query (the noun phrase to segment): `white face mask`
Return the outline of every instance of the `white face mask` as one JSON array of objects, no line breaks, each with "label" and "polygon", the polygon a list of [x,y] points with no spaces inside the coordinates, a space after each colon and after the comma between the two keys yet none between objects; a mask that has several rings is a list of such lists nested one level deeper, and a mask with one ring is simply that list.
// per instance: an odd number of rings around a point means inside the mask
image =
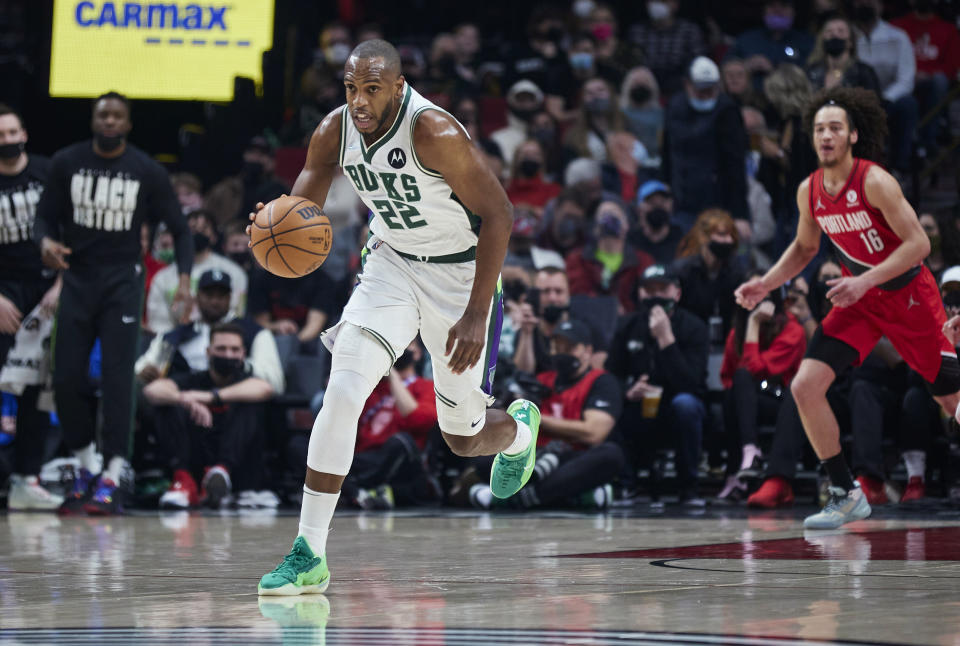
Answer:
[{"label": "white face mask", "polygon": [[572,7],[572,12],[580,18],[585,18],[590,15],[595,6],[594,0],[574,0]]},{"label": "white face mask", "polygon": [[655,21],[660,21],[670,17],[670,10],[669,5],[665,2],[655,1],[647,3],[647,10],[651,19]]}]

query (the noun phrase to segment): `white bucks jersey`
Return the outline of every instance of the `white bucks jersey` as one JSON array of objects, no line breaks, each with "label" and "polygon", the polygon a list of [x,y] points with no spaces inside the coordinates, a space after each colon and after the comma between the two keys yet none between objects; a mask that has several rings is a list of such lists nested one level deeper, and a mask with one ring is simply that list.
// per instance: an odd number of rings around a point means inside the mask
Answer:
[{"label": "white bucks jersey", "polygon": [[463,205],[439,172],[425,167],[417,157],[413,144],[413,129],[420,114],[429,109],[442,110],[419,94],[407,82],[397,117],[388,132],[368,146],[356,128],[346,106],[342,110],[340,164],[361,198],[373,214],[370,226],[371,232],[399,252],[410,255],[435,257],[465,252],[476,245],[479,219]]}]

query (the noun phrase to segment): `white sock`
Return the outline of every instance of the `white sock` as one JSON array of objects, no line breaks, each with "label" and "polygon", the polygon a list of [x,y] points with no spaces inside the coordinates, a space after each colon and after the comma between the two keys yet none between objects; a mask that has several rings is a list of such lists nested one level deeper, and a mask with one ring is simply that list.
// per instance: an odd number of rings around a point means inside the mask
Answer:
[{"label": "white sock", "polygon": [[924,478],[925,474],[925,461],[926,455],[925,451],[919,450],[904,451],[902,455],[907,470],[908,478],[917,477]]},{"label": "white sock", "polygon": [[501,452],[507,455],[515,455],[520,453],[528,447],[532,439],[532,432],[527,424],[520,420],[516,420],[517,428],[517,432],[513,443]]},{"label": "white sock", "polygon": [[749,443],[742,447],[742,458],[741,469],[749,468],[752,464],[754,457],[760,455],[761,453],[758,447],[755,444]]},{"label": "white sock", "polygon": [[473,499],[484,509],[488,509],[491,507],[493,496],[492,492],[489,486],[481,483],[477,483],[472,486],[470,492],[472,500]]},{"label": "white sock", "polygon": [[314,491],[304,485],[299,527],[299,535],[305,538],[315,555],[320,556],[325,553],[326,543],[330,525],[340,494],[323,493]]},{"label": "white sock", "polygon": [[96,475],[100,472],[101,464],[96,452],[95,443],[91,443],[80,449],[72,451],[74,455],[79,461],[81,467],[86,469],[91,473]]},{"label": "white sock", "polygon": [[128,462],[123,458],[115,455],[110,461],[107,468],[103,474],[115,484],[119,484],[122,473]]}]

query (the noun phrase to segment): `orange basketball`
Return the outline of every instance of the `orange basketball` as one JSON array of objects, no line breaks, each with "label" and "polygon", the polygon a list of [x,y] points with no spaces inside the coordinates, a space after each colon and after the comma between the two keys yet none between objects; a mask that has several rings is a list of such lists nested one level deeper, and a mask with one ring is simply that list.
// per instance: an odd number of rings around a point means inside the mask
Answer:
[{"label": "orange basketball", "polygon": [[273,274],[287,278],[303,277],[315,270],[326,260],[332,244],[332,229],[329,219],[313,201],[297,196],[283,196],[273,200],[258,212],[250,228],[252,251],[259,264]]}]

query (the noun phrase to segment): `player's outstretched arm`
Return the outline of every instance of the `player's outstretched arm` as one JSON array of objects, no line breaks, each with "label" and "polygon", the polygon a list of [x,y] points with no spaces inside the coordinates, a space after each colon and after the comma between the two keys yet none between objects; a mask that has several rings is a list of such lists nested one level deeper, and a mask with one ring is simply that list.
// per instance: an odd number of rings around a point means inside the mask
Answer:
[{"label": "player's outstretched arm", "polygon": [[796,236],[777,262],[764,276],[752,279],[741,285],[735,292],[735,297],[738,304],[747,309],[751,310],[766,297],[769,292],[779,287],[797,275],[818,253],[820,241],[820,230],[813,218],[809,206],[809,178],[802,182],[798,189],[797,198],[799,212],[798,227]]},{"label": "player's outstretched arm", "polygon": [[416,123],[414,134],[416,153],[425,166],[439,171],[464,206],[482,219],[477,247],[475,280],[465,314],[451,329],[447,345],[447,354],[453,353],[448,364],[455,373],[462,372],[479,361],[486,334],[486,320],[505,256],[513,222],[512,207],[501,185],[486,164],[479,149],[469,140],[465,133],[452,117],[437,110],[428,110],[421,114]]},{"label": "player's outstretched arm", "polygon": [[309,199],[322,208],[333,180],[339,160],[340,137],[343,112],[342,108],[337,108],[322,120],[311,137],[305,164],[293,186],[291,194]]}]

